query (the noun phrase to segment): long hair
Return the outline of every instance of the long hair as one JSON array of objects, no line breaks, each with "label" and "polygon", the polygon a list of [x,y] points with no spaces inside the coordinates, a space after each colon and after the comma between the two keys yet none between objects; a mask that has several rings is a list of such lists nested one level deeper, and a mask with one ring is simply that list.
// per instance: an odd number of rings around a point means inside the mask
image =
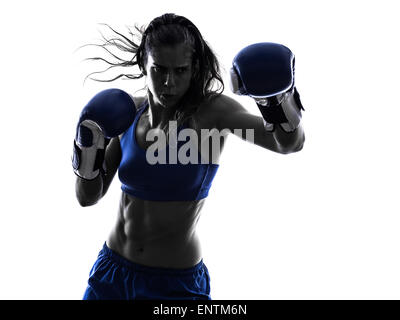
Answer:
[{"label": "long hair", "polygon": [[[122,78],[129,79],[138,79],[144,76],[144,72],[148,54],[153,48],[160,46],[181,44],[182,43],[190,45],[193,50],[192,60],[193,66],[193,72],[190,87],[178,105],[175,112],[174,118],[179,126],[189,121],[192,127],[196,126],[193,121],[192,116],[198,109],[202,102],[222,93],[224,89],[224,85],[220,71],[220,66],[217,57],[202,36],[199,30],[191,21],[184,17],[169,13],[153,19],[147,27],[135,27],[136,33],[129,29],[129,36],[126,36],[107,25],[115,37],[108,38],[103,36],[103,43],[98,46],[104,49],[111,57],[113,61],[100,57],[89,58],[86,60],[100,60],[105,62],[110,66],[102,72],[93,72],[87,76],[96,81],[109,82]],[[111,79],[101,80],[90,77],[91,75],[104,72],[116,67],[133,67],[136,66],[140,69],[140,73],[136,74],[128,73],[122,73]],[[111,47],[125,53],[131,54],[131,59],[128,60],[121,57],[107,48]],[[135,37],[141,39],[137,44],[134,40]]]}]

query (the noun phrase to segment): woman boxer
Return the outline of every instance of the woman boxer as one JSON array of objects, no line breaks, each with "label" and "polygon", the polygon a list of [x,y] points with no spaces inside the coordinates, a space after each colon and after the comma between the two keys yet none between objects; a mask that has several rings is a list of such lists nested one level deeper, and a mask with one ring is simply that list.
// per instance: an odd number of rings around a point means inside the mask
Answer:
[{"label": "woman boxer", "polygon": [[[131,61],[118,60],[115,65],[140,67],[141,75],[123,75],[129,78],[146,77],[147,96],[132,96],[119,89],[111,89],[98,93],[85,107],[79,120],[74,145],[73,167],[77,175],[76,186],[77,199],[82,206],[93,205],[103,197],[117,171],[122,184],[122,193],[116,222],[91,271],[84,299],[210,299],[210,278],[202,257],[196,226],[204,203],[219,165],[219,158],[227,134],[238,129],[254,129],[254,143],[267,149],[284,154],[301,150],[304,140],[304,134],[300,122],[301,102],[294,86],[293,57],[288,49],[280,45],[262,44],[244,49],[235,59],[232,74],[232,86],[235,92],[255,98],[264,117],[259,117],[249,113],[236,101],[222,94],[223,84],[217,59],[193,23],[183,17],[172,14],[166,14],[153,20],[142,33],[139,46],[117,32],[118,38],[110,39],[105,43],[134,54]],[[272,68],[265,64],[265,54],[285,71],[273,80],[282,79],[281,83],[258,88],[272,74],[262,74]],[[149,163],[149,154],[155,143],[151,136],[157,136],[157,143],[169,141],[152,154],[157,157],[164,153],[167,163]],[[187,152],[179,151],[194,145],[188,164]],[[189,140],[181,141],[181,132],[185,132]],[[220,90],[212,90],[215,83],[220,84]],[[170,130],[174,122],[177,131]]]}]

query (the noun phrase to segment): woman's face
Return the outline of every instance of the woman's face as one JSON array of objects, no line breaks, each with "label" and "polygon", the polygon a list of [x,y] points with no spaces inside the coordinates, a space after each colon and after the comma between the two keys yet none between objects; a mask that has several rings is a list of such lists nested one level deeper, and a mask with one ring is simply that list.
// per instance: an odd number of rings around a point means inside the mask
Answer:
[{"label": "woman's face", "polygon": [[145,66],[146,82],[154,103],[162,106],[166,108],[175,106],[189,89],[192,76],[192,51],[191,47],[185,44],[179,44],[171,46],[162,46],[154,48],[148,52],[147,59]]}]

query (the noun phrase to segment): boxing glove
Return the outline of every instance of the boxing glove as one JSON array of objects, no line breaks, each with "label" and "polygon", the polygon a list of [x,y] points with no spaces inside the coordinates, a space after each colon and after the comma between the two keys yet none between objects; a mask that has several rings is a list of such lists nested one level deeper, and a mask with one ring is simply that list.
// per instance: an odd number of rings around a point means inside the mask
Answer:
[{"label": "boxing glove", "polygon": [[294,74],[295,58],[291,50],[280,44],[265,42],[253,44],[244,48],[235,56],[230,73],[230,85],[233,92],[240,95],[247,95],[254,98],[264,119],[265,127],[269,130],[273,130],[275,124],[280,124],[283,129],[288,132],[294,131],[299,125],[301,118],[301,110],[304,110],[300,100],[300,97],[295,87]]},{"label": "boxing glove", "polygon": [[105,151],[107,144],[111,138],[115,137],[127,130],[134,120],[136,112],[135,104],[129,94],[119,89],[107,89],[95,95],[88,103],[81,112],[77,126],[72,159],[72,165],[75,173],[80,177],[87,180],[93,180],[102,172],[106,171],[104,160]]}]

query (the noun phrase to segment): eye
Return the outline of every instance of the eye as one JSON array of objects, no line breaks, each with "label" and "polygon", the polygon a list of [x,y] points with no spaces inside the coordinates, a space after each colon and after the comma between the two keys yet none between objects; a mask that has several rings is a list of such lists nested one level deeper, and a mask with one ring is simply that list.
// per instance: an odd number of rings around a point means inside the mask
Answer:
[{"label": "eye", "polygon": [[180,73],[184,73],[189,69],[186,67],[181,67],[177,69],[177,72]]},{"label": "eye", "polygon": [[152,68],[155,73],[164,73],[166,72],[166,68],[162,67],[163,66],[153,65]]}]

